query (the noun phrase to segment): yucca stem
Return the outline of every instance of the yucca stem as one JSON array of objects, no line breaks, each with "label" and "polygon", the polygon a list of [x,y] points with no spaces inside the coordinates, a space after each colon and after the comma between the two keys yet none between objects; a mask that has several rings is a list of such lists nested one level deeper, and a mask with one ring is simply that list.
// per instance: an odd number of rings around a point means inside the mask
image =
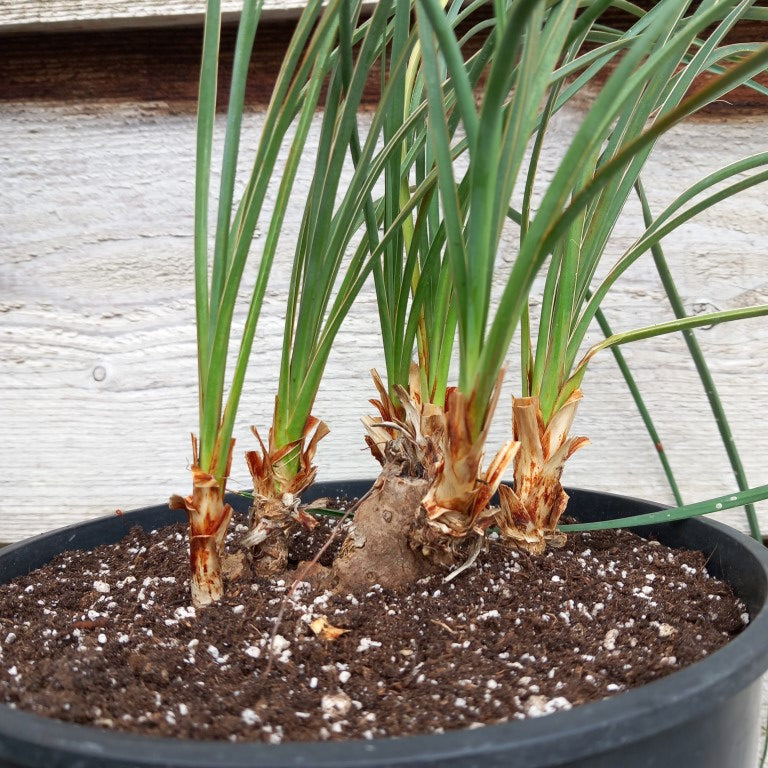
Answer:
[{"label": "yucca stem", "polygon": [[225,501],[226,486],[231,466],[233,441],[228,446],[228,457],[226,465],[218,472],[213,473],[202,470],[199,465],[198,440],[192,435],[192,463],[193,491],[189,497],[171,496],[170,508],[186,511],[189,523],[191,590],[193,606],[200,608],[219,600],[223,594],[222,559],[224,540],[232,514],[232,508]]}]

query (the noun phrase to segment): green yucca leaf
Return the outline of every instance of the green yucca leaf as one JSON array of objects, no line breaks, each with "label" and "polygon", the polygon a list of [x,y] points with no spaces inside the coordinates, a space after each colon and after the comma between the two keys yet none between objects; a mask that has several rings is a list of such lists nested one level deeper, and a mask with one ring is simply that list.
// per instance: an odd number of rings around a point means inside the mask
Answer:
[{"label": "green yucca leaf", "polygon": [[654,525],[678,521],[694,517],[718,512],[756,502],[768,498],[768,485],[761,486],[708,500],[651,513],[591,523],[570,524],[559,526],[559,531],[570,532],[612,529]]},{"label": "green yucca leaf", "polygon": [[555,407],[563,405],[568,398],[581,384],[589,362],[598,352],[620,345],[705,326],[712,326],[723,323],[760,317],[768,315],[768,304],[700,314],[692,317],[683,317],[670,321],[614,334],[593,346],[575,367],[569,379],[562,388]]},{"label": "green yucca leaf", "polygon": [[[200,466],[220,477],[226,466],[226,458],[251,346],[276,245],[275,228],[284,212],[279,206],[275,209],[251,298],[246,326],[240,340],[238,360],[226,405],[223,409],[226,366],[233,315],[241,280],[266,191],[272,177],[282,141],[298,113],[303,115],[293,142],[293,157],[299,156],[327,68],[335,24],[333,5],[318,23],[320,1],[311,0],[301,17],[285,57],[267,114],[254,168],[233,221],[229,221],[232,200],[229,189],[233,185],[246,74],[260,3],[246,3],[237,39],[229,115],[222,171],[222,210],[217,217],[218,226],[229,230],[227,234],[217,234],[211,277],[213,290],[209,290],[207,230],[211,152],[215,113],[220,3],[211,0],[206,17],[206,39],[204,43],[198,127],[198,162],[196,174],[196,232],[195,265],[200,393]],[[290,159],[281,180],[281,198],[287,205],[287,194],[294,181],[290,171],[296,167]]]},{"label": "green yucca leaf", "polygon": [[[618,275],[645,252],[657,249],[661,239],[693,216],[740,191],[765,181],[762,158],[745,160],[711,176],[687,192],[654,221],[646,223],[646,232],[597,288],[592,285],[607,244],[658,138],[690,115],[743,83],[762,90],[752,79],[768,66],[768,45],[722,43],[737,22],[755,15],[754,0],[715,0],[691,6],[686,0],[664,0],[647,12],[627,3],[617,3],[637,19],[625,33],[610,28],[600,22],[600,15],[610,3],[588,4],[582,9],[568,3],[494,2],[495,43],[478,107],[456,37],[437,0],[418,0],[416,6],[423,57],[424,82],[429,111],[429,142],[441,197],[440,223],[423,242],[442,245],[445,253],[441,275],[450,271],[459,338],[459,387],[469,398],[474,430],[484,423],[490,396],[519,320],[521,326],[522,394],[539,396],[546,422],[580,383],[590,357],[601,349],[612,348],[655,443],[661,442],[618,346],[632,341],[709,324],[766,315],[765,307],[740,309],[699,318],[687,318],[613,335],[599,306]],[[546,187],[537,190],[539,164],[547,132],[555,114],[581,94],[604,70],[608,72]],[[510,218],[520,226],[520,245],[496,309],[491,316],[491,287],[501,235],[514,185],[522,187],[522,208]],[[549,258],[534,350],[528,298],[532,282]],[[591,321],[597,317],[608,337],[577,364],[578,354]],[[469,166],[465,173],[455,162],[457,115],[463,128]],[[666,456],[659,454],[678,500],[679,493]],[[433,294],[428,284],[416,290],[418,302]],[[706,72],[713,77],[695,91],[699,77]],[[586,39],[597,47],[583,51]],[[438,333],[431,327],[433,351]]]},{"label": "green yucca leaf", "polygon": [[[735,442],[725,410],[719,396],[717,387],[695,334],[689,330],[682,333],[685,342],[700,379],[734,475],[740,491],[746,491],[749,487],[744,466]],[[660,243],[656,243],[651,249],[655,265],[671,307],[676,317],[681,318],[686,315],[684,304],[675,284]],[[757,541],[761,540],[762,536],[754,504],[749,503],[744,506],[751,534]],[[638,178],[636,189],[642,208],[646,227],[652,226],[653,219],[649,203],[642,184]],[[677,505],[683,504],[678,494],[675,495]],[[619,351],[618,347],[612,347],[614,355]],[[666,460],[663,450],[659,455]],[[605,336],[611,336],[611,331]]]},{"label": "green yucca leaf", "polygon": [[198,381],[200,420],[203,420],[210,341],[210,315],[208,281],[208,214],[211,168],[213,136],[215,119],[218,72],[218,57],[220,30],[220,4],[218,0],[209,0],[204,29],[203,52],[198,98],[195,187],[195,224],[194,228],[196,316],[198,355]]},{"label": "green yucca leaf", "polygon": [[[768,169],[746,177],[742,174],[768,165],[768,152],[743,159],[715,171],[683,192],[654,220],[641,237],[621,258],[594,290],[572,331],[568,354],[571,364],[575,361],[581,342],[585,336],[594,313],[618,278],[645,253],[661,242],[663,238],[697,215],[739,192],[768,181]],[[739,176],[737,181],[711,191],[717,185]],[[707,196],[693,203],[702,192],[711,192]]]},{"label": "green yucca leaf", "polygon": [[[679,486],[663,444],[662,440],[632,372],[619,346],[614,346],[610,348],[617,365],[624,379],[630,394],[647,431],[663,469],[677,506],[684,504]],[[612,336],[613,332],[602,310],[598,310],[595,318],[601,330],[606,338]]]},{"label": "green yucca leaf", "polygon": [[[211,282],[210,301],[211,307],[215,308],[219,306],[222,287],[228,270],[231,255],[228,248],[231,223],[236,171],[248,70],[263,0],[256,2],[245,2],[238,29],[230,90],[220,186]],[[210,322],[215,324],[215,317],[211,317]],[[211,335],[216,331],[212,324]]]}]

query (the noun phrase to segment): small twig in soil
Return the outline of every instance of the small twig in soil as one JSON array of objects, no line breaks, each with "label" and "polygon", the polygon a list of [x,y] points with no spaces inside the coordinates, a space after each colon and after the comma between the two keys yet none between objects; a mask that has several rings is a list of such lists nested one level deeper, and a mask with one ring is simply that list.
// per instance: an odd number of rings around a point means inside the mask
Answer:
[{"label": "small twig in soil", "polygon": [[470,554],[467,560],[444,577],[443,582],[447,583],[451,581],[473,565],[482,549],[484,541],[484,536],[478,536]]},{"label": "small twig in soil", "polygon": [[455,630],[445,623],[439,620],[435,619],[429,620],[436,625],[442,627],[450,633],[454,635],[456,634],[456,630]]},{"label": "small twig in soil", "polygon": [[283,597],[271,635],[267,651],[268,659],[265,676],[269,676],[273,668],[274,656],[274,642],[283,618],[289,600],[294,593],[298,585],[318,562],[335,538],[342,525],[373,492],[376,488],[375,484],[368,491],[346,510],[336,523],[326,541],[311,561],[308,562],[294,580],[290,588]]},{"label": "small twig in soil", "polygon": [[706,568],[710,561],[714,556],[717,551],[717,546],[709,555],[705,560],[701,570],[706,572]]}]

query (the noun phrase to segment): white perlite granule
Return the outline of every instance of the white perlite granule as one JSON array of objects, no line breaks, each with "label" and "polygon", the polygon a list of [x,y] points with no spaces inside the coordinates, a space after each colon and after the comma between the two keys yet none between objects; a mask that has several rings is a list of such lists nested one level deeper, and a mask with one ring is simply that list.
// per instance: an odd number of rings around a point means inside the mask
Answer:
[{"label": "white perlite granule", "polygon": [[349,712],[352,702],[350,697],[342,692],[335,694],[327,694],[322,697],[321,704],[322,713],[327,717],[343,717]]},{"label": "white perlite granule", "polygon": [[253,709],[247,708],[241,712],[241,718],[246,725],[252,726],[260,722],[260,719],[257,713]]},{"label": "white perlite granule", "polygon": [[603,641],[603,645],[606,650],[614,650],[616,646],[616,640],[620,632],[616,629],[611,629],[606,633]]}]

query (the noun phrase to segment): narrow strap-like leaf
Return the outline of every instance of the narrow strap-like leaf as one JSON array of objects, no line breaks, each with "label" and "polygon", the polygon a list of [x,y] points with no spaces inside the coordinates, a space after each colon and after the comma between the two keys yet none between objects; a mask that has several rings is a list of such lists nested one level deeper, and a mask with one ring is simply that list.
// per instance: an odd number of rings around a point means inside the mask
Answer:
[{"label": "narrow strap-like leaf", "polygon": [[560,531],[571,532],[612,529],[656,525],[684,520],[692,517],[715,513],[768,499],[768,484],[742,491],[695,503],[655,512],[615,519],[589,523],[568,524],[559,526]]}]

